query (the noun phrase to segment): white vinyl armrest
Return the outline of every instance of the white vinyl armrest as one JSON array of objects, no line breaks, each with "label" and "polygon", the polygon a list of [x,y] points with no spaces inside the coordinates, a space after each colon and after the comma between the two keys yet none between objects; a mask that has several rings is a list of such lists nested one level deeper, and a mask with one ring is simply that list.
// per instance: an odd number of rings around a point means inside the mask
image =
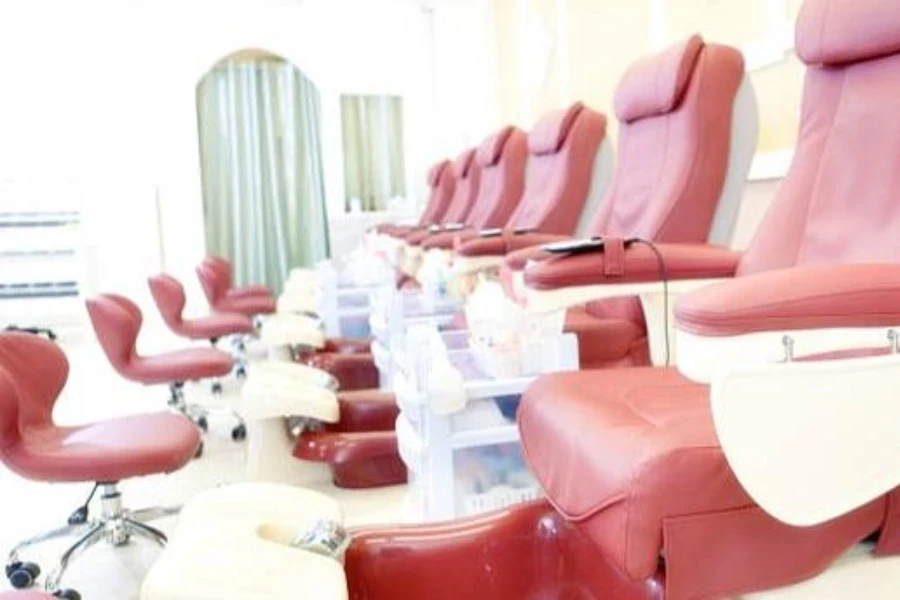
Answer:
[{"label": "white vinyl armrest", "polygon": [[[887,347],[889,327],[869,327],[865,328],[839,328],[767,331],[730,336],[704,336],[676,328],[675,337],[678,349],[677,365],[680,372],[692,380],[705,383],[712,381],[717,371],[737,365],[763,364],[783,361],[788,351],[795,357],[799,357],[860,348]],[[900,323],[894,329],[900,330]]]},{"label": "white vinyl armrest", "polygon": [[897,433],[900,411],[896,385],[900,377],[900,354],[888,354],[875,357],[735,366],[716,375],[711,383],[711,401],[716,433],[729,464],[743,487],[762,508],[781,521],[796,526],[809,526],[822,523],[847,513],[882,495],[900,484],[900,437]]},{"label": "white vinyl armrest", "polygon": [[462,276],[500,268],[503,264],[504,260],[504,255],[498,255],[469,256],[455,255],[453,259],[452,270],[453,274],[457,276]]},{"label": "white vinyl armrest", "polygon": [[[674,341],[674,326],[673,311],[676,298],[721,280],[717,279],[687,279],[669,281],[667,286],[660,281],[638,283],[606,284],[567,287],[550,290],[542,290],[526,287],[525,292],[526,307],[532,313],[547,313],[585,304],[594,301],[618,297],[639,296],[647,324],[652,361],[654,365],[664,365],[667,360],[672,363],[676,355],[674,343],[667,343]],[[668,303],[664,290],[668,288]]]}]

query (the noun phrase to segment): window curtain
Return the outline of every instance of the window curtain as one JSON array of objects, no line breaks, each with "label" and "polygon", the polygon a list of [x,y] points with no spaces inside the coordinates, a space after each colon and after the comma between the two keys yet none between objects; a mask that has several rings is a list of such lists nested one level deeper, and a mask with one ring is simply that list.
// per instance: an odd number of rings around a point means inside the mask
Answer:
[{"label": "window curtain", "polygon": [[386,209],[391,199],[406,196],[403,140],[402,99],[395,96],[374,96],[346,95],[341,98],[342,129],[344,165],[345,204],[348,211],[356,208],[356,203],[363,211],[374,211]]},{"label": "window curtain", "polygon": [[197,98],[207,251],[233,260],[235,280],[239,283],[265,283],[278,291],[292,266],[311,266],[329,254],[328,226],[324,194],[320,123],[320,97],[317,89],[299,70],[283,60],[256,58],[230,60],[220,63],[198,83]]}]

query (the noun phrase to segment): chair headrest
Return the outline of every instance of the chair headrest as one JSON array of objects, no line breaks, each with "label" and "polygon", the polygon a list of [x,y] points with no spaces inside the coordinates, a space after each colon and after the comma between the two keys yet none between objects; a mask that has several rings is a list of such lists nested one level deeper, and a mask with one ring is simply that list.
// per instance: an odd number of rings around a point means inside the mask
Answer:
[{"label": "chair headrest", "polygon": [[798,56],[807,64],[821,64],[834,65],[850,63],[884,56],[900,51],[900,0],[805,0],[795,26],[795,45]]},{"label": "chair headrest", "polygon": [[616,91],[614,104],[616,114],[619,120],[626,123],[645,118],[666,114],[676,109],[685,93],[704,43],[700,36],[694,35],[684,41],[678,43],[659,53],[642,58],[633,64],[626,72],[620,81]]},{"label": "chair headrest", "polygon": [[540,118],[530,131],[528,138],[529,151],[535,155],[542,155],[555,154],[561,150],[576,120],[586,107],[580,100],[565,109],[549,112]]},{"label": "chair headrest", "polygon": [[454,173],[457,179],[462,179],[467,177],[471,168],[475,154],[475,149],[473,148],[464,151],[457,157],[453,164]]},{"label": "chair headrest", "polygon": [[438,184],[445,169],[449,167],[450,161],[444,160],[437,163],[430,168],[427,175],[427,180],[430,187],[436,187]]},{"label": "chair headrest", "polygon": [[514,128],[513,126],[506,126],[487,137],[477,148],[476,158],[480,166],[485,167],[490,167],[496,165],[499,161],[505,144],[511,135]]}]

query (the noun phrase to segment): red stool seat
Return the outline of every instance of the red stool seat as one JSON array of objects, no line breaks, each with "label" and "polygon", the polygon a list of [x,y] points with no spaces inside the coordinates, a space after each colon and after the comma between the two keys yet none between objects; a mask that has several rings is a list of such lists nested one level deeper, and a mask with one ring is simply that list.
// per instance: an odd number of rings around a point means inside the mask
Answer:
[{"label": "red stool seat", "polygon": [[[236,312],[232,313],[224,312],[191,319],[184,319],[183,313],[186,302],[184,288],[178,280],[166,274],[161,274],[148,279],[151,293],[163,319],[169,328],[178,335],[192,339],[203,339],[212,340],[231,335],[249,334],[255,330],[253,324],[248,316]],[[256,298],[260,296],[249,294],[236,294],[234,298]]]},{"label": "red stool seat", "polygon": [[142,321],[140,310],[133,302],[121,296],[106,294],[87,300],[89,314],[99,341],[111,363],[118,373],[128,379],[146,384],[168,384],[224,376],[231,372],[234,360],[228,353],[212,348],[192,348],[168,352],[151,356],[138,355],[135,348]]},{"label": "red stool seat", "polygon": [[184,381],[204,379],[224,376],[229,374],[233,366],[233,358],[225,352],[210,348],[189,348],[152,356],[138,357],[128,366],[126,378],[148,384],[161,384],[176,381]]},{"label": "red stool seat", "polygon": [[275,313],[277,302],[274,297],[268,296],[255,295],[231,296],[225,295],[215,302],[213,305],[214,310],[221,312],[238,313],[244,315],[250,316]]},{"label": "red stool seat", "polygon": [[0,600],[54,600],[55,597],[51,594],[37,591],[10,591],[8,592],[0,592]]},{"label": "red stool seat", "polygon": [[73,427],[66,427],[51,425],[29,431],[29,435],[4,450],[6,465],[28,479],[52,482],[118,481],[134,477],[176,471],[192,460],[200,443],[199,431],[191,421],[173,413],[153,413],[129,416]]},{"label": "red stool seat", "polygon": [[254,330],[252,322],[244,314],[230,313],[216,313],[207,316],[184,320],[177,333],[191,339],[215,339],[230,335],[243,334],[251,334]]}]

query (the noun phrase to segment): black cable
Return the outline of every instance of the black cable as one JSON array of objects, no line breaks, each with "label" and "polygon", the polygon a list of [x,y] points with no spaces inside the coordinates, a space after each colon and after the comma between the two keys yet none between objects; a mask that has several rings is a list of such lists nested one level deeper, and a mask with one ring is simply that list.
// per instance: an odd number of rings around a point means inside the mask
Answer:
[{"label": "black cable", "polygon": [[658,261],[659,275],[663,283],[664,303],[663,311],[664,315],[663,323],[664,327],[665,351],[665,367],[670,366],[670,358],[671,354],[670,350],[669,327],[669,311],[668,306],[669,302],[668,279],[667,271],[664,259],[661,253],[653,242],[640,238],[630,238],[625,241],[626,246],[635,243],[641,243],[648,247],[655,255]]}]

